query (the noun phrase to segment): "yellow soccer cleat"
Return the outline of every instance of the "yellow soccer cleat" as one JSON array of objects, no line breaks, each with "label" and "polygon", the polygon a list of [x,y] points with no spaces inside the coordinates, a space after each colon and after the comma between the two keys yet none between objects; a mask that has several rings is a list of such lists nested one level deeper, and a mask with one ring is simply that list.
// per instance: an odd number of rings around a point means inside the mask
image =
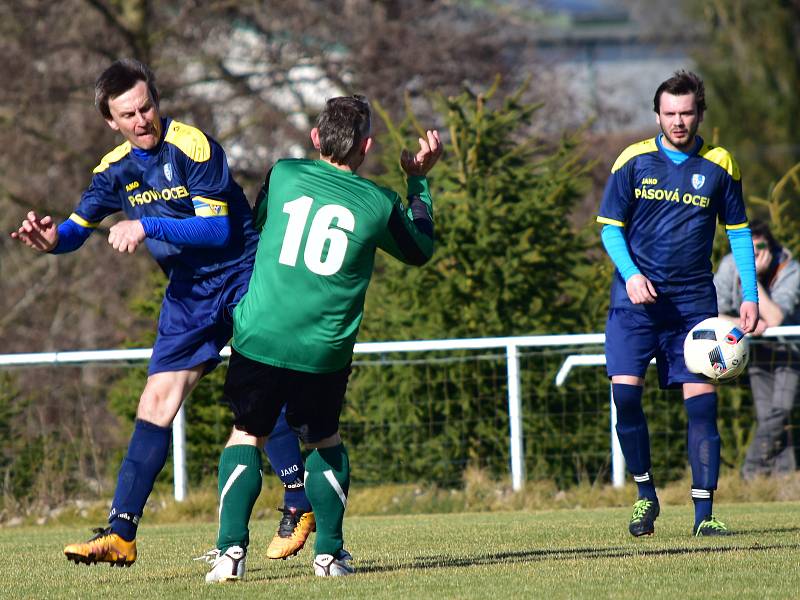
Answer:
[{"label": "yellow soccer cleat", "polygon": [[302,549],[311,532],[317,531],[313,512],[301,511],[294,507],[285,507],[277,510],[283,511],[283,515],[276,534],[273,538],[267,550],[267,557],[271,559],[285,559],[295,555]]},{"label": "yellow soccer cleat", "polygon": [[135,540],[129,541],[122,539],[119,535],[112,533],[110,528],[97,528],[93,529],[95,536],[86,542],[67,545],[64,549],[64,553],[68,559],[76,563],[90,564],[105,563],[110,563],[110,566],[130,566],[136,561],[137,555]]}]

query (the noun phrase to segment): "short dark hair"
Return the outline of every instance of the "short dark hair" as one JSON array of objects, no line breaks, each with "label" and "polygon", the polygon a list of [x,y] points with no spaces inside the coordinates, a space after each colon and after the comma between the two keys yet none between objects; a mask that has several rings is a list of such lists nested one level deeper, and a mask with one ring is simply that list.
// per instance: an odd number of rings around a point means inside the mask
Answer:
[{"label": "short dark hair", "polygon": [[690,71],[680,70],[675,72],[673,76],[661,83],[656,92],[654,98],[654,112],[660,113],[660,99],[663,92],[678,96],[681,95],[694,94],[696,109],[701,115],[706,110],[705,93],[703,80],[696,74]]},{"label": "short dark hair", "polygon": [[132,89],[139,81],[143,81],[147,84],[150,96],[157,108],[159,103],[159,94],[155,80],[155,76],[146,65],[135,59],[126,58],[116,61],[99,76],[95,84],[95,105],[106,120],[111,118],[108,101]]},{"label": "short dark hair", "polygon": [[365,96],[357,95],[338,97],[327,100],[326,105],[318,117],[316,124],[319,133],[320,149],[321,155],[343,165],[358,148],[363,140],[370,136],[371,126],[371,113],[369,103]]},{"label": "short dark hair", "polygon": [[750,227],[752,237],[759,237],[763,238],[768,242],[770,249],[774,249],[780,247],[780,245],[775,239],[767,222],[757,219],[750,221],[749,227]]}]

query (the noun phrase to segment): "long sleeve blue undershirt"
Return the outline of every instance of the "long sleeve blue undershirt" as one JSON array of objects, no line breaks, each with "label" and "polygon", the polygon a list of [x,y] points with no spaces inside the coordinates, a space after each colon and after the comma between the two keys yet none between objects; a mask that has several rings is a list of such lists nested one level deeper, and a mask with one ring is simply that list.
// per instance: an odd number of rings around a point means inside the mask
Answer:
[{"label": "long sleeve blue undershirt", "polygon": [[[742,287],[743,301],[758,302],[758,298],[754,260],[754,252],[752,242],[752,236],[749,226],[738,229],[726,231],[737,268],[739,270]],[[628,249],[627,244],[622,227],[606,224],[601,231],[601,238],[609,256],[626,282],[634,275],[642,273],[635,264]]]},{"label": "long sleeve blue undershirt", "polygon": [[230,236],[230,223],[227,216],[204,217],[195,216],[184,219],[149,217],[140,218],[146,237],[172,243],[178,246],[191,247],[223,247],[228,243]]},{"label": "long sleeve blue undershirt", "polygon": [[[212,217],[195,217],[183,219],[148,217],[143,217],[141,221],[146,237],[160,240],[186,247],[223,247],[228,243],[230,236],[230,223],[228,217],[224,216]],[[71,220],[67,220],[58,225],[58,242],[51,254],[61,254],[71,252],[79,248],[89,237],[93,229],[84,227]]]},{"label": "long sleeve blue undershirt", "polygon": [[727,230],[727,234],[732,252],[740,277],[742,288],[742,297],[743,301],[758,302],[758,296],[755,263],[754,250],[752,242],[752,234],[749,226],[744,228],[733,230]]},{"label": "long sleeve blue undershirt", "polygon": [[611,225],[605,225],[601,232],[601,238],[604,246],[609,256],[626,282],[634,275],[641,273],[633,261],[629,251],[622,227]]}]

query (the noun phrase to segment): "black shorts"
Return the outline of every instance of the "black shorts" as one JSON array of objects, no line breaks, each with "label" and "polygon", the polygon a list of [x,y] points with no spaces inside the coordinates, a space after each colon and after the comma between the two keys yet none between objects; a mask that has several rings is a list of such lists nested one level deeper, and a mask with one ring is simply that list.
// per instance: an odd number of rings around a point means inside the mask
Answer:
[{"label": "black shorts", "polygon": [[286,421],[304,443],[315,443],[338,432],[340,414],[351,369],[349,365],[342,370],[330,373],[310,373],[272,366],[248,358],[232,350],[224,387],[223,400],[234,412],[234,422],[237,428],[257,437],[267,436],[272,430],[284,405],[286,405]]}]

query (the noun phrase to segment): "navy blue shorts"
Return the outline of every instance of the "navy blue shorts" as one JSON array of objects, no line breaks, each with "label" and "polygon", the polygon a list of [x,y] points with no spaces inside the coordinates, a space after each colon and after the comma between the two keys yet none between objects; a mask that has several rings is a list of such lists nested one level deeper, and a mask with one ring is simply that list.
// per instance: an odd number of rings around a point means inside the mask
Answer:
[{"label": "navy blue shorts", "polygon": [[708,379],[700,375],[689,372],[685,364],[683,348],[685,338],[689,330],[695,325],[706,318],[716,316],[716,313],[697,313],[681,314],[675,311],[665,311],[649,307],[644,310],[610,309],[606,329],[605,351],[606,355],[608,376],[621,375],[629,375],[643,377],[652,358],[656,359],[660,388],[665,389],[680,387],[684,383],[708,383]]},{"label": "navy blue shorts", "polygon": [[158,325],[157,335],[148,369],[148,376],[160,372],[185,370],[205,364],[204,374],[213,370],[220,361],[219,352],[231,339],[233,323],[233,310],[247,289],[251,273],[250,267],[236,270],[229,270],[212,277],[197,281],[172,281],[168,284],[163,300]]},{"label": "navy blue shorts", "polygon": [[327,373],[314,373],[297,371],[265,364],[248,358],[233,350],[224,385],[223,400],[233,411],[235,424],[237,428],[257,437],[267,436],[272,430],[282,409],[286,405],[285,417],[289,426],[304,443],[315,443],[338,432],[340,415],[351,369],[349,364],[339,371]]}]

